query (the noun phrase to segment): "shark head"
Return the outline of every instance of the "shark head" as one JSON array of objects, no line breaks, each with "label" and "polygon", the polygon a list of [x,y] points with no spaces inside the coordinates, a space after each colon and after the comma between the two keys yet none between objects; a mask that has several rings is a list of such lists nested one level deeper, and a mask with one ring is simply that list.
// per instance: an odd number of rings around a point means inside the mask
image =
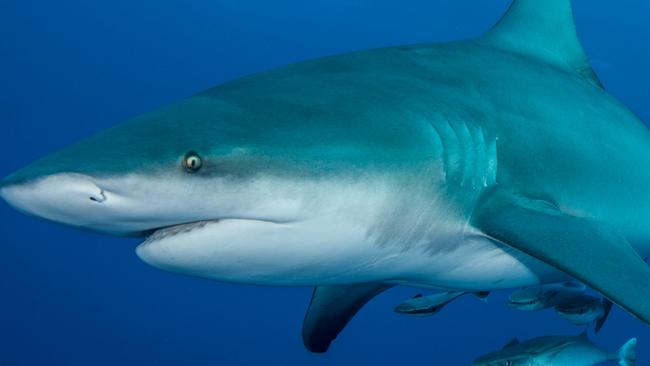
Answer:
[{"label": "shark head", "polygon": [[588,324],[604,316],[605,312],[605,308],[601,300],[592,296],[584,295],[580,296],[573,296],[561,301],[555,308],[558,314],[563,318],[577,325],[583,325]]},{"label": "shark head", "polygon": [[[284,165],[284,174],[296,176],[299,168],[286,158],[281,161],[273,156],[275,146],[250,145],[236,140],[240,138],[233,129],[228,130],[224,123],[228,118],[203,100],[197,97],[137,118],[50,155],[7,177],[1,184],[2,197],[20,211],[56,222],[89,230],[124,236],[147,236],[160,229],[201,222],[205,224],[230,219],[270,222],[292,222],[301,218],[294,205],[273,184],[280,180],[279,165]],[[275,208],[271,211],[268,206],[271,199]]]},{"label": "shark head", "polygon": [[[363,252],[372,220],[378,217],[399,184],[393,179],[404,164],[396,151],[405,151],[400,138],[415,131],[396,131],[393,125],[370,129],[349,126],[346,121],[362,117],[327,110],[321,96],[302,91],[296,96],[291,95],[296,87],[283,85],[276,72],[230,83],[123,123],[35,162],[7,177],[1,182],[0,195],[11,205],[24,213],[78,228],[115,235],[141,237],[145,240],[137,249],[137,254],[148,263],[167,270],[236,282],[271,284],[303,284],[325,278],[337,282],[349,261],[370,269],[381,258]],[[314,90],[312,86],[298,86],[298,90]],[[291,70],[293,77],[301,70]]]}]

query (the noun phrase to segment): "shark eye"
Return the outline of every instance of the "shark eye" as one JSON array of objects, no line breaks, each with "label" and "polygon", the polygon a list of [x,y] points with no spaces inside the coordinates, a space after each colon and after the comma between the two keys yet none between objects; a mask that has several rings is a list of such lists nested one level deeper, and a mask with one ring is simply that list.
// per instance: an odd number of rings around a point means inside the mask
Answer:
[{"label": "shark eye", "polygon": [[195,172],[201,169],[203,163],[201,158],[196,152],[192,151],[191,151],[187,153],[186,153],[183,160],[183,166],[187,172]]}]

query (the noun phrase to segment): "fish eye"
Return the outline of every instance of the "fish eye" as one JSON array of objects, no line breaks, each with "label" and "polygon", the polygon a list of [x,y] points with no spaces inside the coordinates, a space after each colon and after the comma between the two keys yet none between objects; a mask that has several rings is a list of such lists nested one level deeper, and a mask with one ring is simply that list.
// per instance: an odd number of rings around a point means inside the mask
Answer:
[{"label": "fish eye", "polygon": [[200,170],[203,164],[202,158],[199,155],[199,154],[193,151],[189,151],[191,152],[186,153],[183,159],[183,166],[185,170],[192,173],[197,171]]}]

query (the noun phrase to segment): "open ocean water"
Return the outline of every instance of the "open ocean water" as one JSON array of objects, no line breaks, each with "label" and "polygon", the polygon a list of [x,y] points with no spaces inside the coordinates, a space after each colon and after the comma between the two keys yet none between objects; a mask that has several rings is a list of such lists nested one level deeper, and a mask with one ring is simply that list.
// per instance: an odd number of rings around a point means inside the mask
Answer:
[{"label": "open ocean water", "polygon": [[[544,335],[574,335],[582,332],[550,311],[529,313],[512,310],[506,306],[507,291],[493,294],[486,304],[470,296],[461,298],[433,317],[422,319],[396,315],[392,310],[397,303],[423,290],[398,287],[378,297],[359,313],[324,356],[305,351],[300,336],[302,318],[311,296],[311,288],[272,288],[226,284],[162,272],[142,263],[133,252],[139,241],[84,232],[23,216],[1,202],[0,207],[0,365],[467,365],[477,356],[499,348],[514,336],[524,339]],[[499,19],[509,4],[508,0],[479,1],[403,0],[262,1],[258,0],[219,1],[45,0],[2,0],[0,8],[0,176],[4,176],[53,151],[128,118],[237,77],[302,60],[349,51],[393,45],[464,39],[480,35]],[[647,0],[574,0],[577,27],[584,46],[606,88],[646,121],[650,121],[650,7]],[[631,337],[639,337],[638,365],[650,365],[650,328],[616,307],[602,331],[591,339],[606,349],[615,350]]]}]

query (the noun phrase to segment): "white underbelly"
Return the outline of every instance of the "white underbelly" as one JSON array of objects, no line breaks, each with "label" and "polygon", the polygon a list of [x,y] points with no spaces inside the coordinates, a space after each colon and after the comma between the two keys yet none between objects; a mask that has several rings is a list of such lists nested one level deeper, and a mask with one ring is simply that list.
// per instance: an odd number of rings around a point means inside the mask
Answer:
[{"label": "white underbelly", "polygon": [[[177,229],[173,234],[146,242],[138,248],[138,253],[146,262],[166,270],[224,281],[253,284],[289,286],[338,285],[369,282],[388,282],[419,286],[473,290],[492,290],[517,287],[544,282],[555,282],[563,280],[564,276],[547,265],[503,246],[479,235],[473,235],[439,240],[458,240],[453,246],[441,241],[429,244],[427,248],[416,246],[407,249],[397,246],[381,246],[362,228],[348,222],[308,222],[285,224],[247,220],[224,220],[219,222]],[[446,249],[438,251],[432,250],[439,244]]]},{"label": "white underbelly", "polygon": [[441,253],[431,256],[414,253],[410,253],[403,259],[411,261],[412,272],[406,278],[398,279],[393,282],[417,286],[464,290],[495,290],[513,288],[544,283],[559,282],[565,280],[568,276],[543,262],[484,237],[477,235],[464,238],[453,251]]},{"label": "white underbelly", "polygon": [[[297,218],[288,221],[276,222],[248,219],[224,219],[199,225],[186,225],[160,232],[174,235],[156,235],[138,248],[138,255],[148,263],[166,270],[223,281],[252,284],[290,286],[340,285],[370,282],[390,282],[433,287],[474,290],[492,290],[564,280],[564,276],[547,265],[492,241],[469,226],[462,206],[442,192],[431,193],[430,187],[383,180],[379,177],[371,182],[318,182],[294,186],[290,193],[273,192],[279,197],[291,197],[296,213],[282,216]],[[279,208],[288,206],[283,201],[267,198],[265,207]],[[247,202],[246,207],[256,207],[255,202]]]}]

